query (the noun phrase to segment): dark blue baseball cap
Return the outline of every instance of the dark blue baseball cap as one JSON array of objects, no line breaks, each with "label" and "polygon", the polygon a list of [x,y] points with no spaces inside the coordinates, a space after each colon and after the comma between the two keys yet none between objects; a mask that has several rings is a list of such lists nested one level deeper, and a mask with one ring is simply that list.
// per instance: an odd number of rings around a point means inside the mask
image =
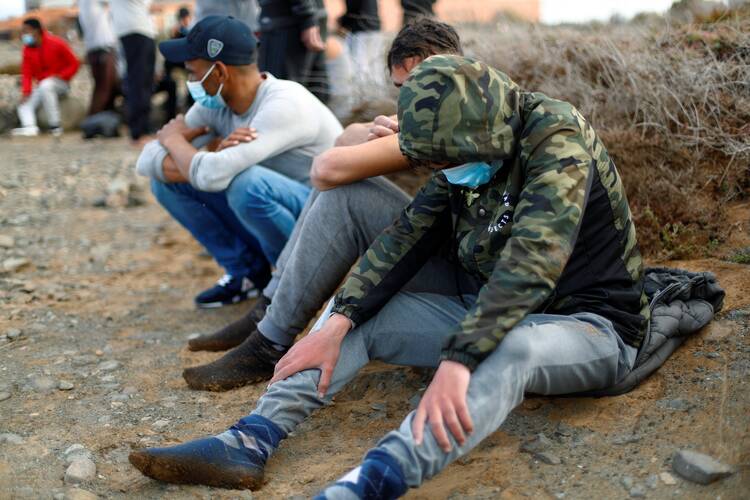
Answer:
[{"label": "dark blue baseball cap", "polygon": [[256,62],[256,56],[257,40],[248,25],[230,16],[208,16],[195,24],[186,37],[164,41],[159,44],[159,49],[167,61],[177,63],[198,59],[202,59],[210,61],[220,61],[228,65],[248,65]]}]

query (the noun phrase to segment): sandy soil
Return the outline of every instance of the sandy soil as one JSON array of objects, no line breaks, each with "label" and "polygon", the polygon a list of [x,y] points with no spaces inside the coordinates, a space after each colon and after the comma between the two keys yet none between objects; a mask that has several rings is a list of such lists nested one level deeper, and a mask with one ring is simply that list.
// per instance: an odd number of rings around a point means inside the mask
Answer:
[{"label": "sandy soil", "polygon": [[[0,433],[15,433],[23,442],[0,442],[0,498],[47,498],[78,494],[62,481],[66,468],[63,451],[77,442],[92,452],[98,476],[80,487],[103,497],[154,498],[269,498],[309,497],[353,466],[378,437],[399,424],[430,374],[378,365],[369,366],[331,407],[321,410],[282,445],[267,467],[267,484],[255,494],[161,484],[141,476],[126,460],[130,449],[174,443],[221,431],[250,410],[264,388],[259,385],[219,394],[189,391],[181,377],[181,368],[209,361],[218,355],[187,352],[186,339],[192,333],[210,331],[241,316],[248,306],[242,305],[218,311],[197,311],[192,304],[192,296],[220,276],[220,270],[153,200],[146,185],[131,173],[137,153],[124,140],[84,142],[70,133],[59,140],[0,138],[0,236],[14,237],[12,246],[0,249],[0,260],[25,257],[30,263],[14,271],[0,273],[0,391],[11,395],[0,403]],[[749,375],[750,371],[750,267],[720,259],[734,248],[748,245],[750,204],[733,209],[735,230],[727,246],[717,249],[716,258],[666,263],[694,270],[712,270],[728,292],[721,318],[685,344],[658,373],[631,394],[609,399],[532,398],[523,403],[500,429],[475,450],[409,496],[415,498],[626,498],[628,478],[650,498],[746,498],[750,485]],[[671,454],[684,447],[703,451],[739,468],[735,475],[706,487],[677,479],[669,486],[654,476],[671,470]],[[137,184],[142,205],[125,208],[98,208],[93,205],[116,177]],[[518,450],[520,444],[542,432],[553,442],[549,451],[563,461],[549,466]],[[73,390],[56,389],[60,380],[73,383]]]}]

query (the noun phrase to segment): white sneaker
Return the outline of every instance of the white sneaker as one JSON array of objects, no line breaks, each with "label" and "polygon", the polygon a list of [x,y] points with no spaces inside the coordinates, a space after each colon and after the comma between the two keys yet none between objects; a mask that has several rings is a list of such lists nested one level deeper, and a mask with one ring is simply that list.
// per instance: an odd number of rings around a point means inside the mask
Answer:
[{"label": "white sneaker", "polygon": [[54,137],[59,137],[64,134],[62,133],[64,132],[62,128],[60,127],[54,127],[50,129],[50,134]]},{"label": "white sneaker", "polygon": [[11,136],[33,137],[39,135],[39,128],[36,126],[32,126],[26,127],[15,128],[11,130]]}]

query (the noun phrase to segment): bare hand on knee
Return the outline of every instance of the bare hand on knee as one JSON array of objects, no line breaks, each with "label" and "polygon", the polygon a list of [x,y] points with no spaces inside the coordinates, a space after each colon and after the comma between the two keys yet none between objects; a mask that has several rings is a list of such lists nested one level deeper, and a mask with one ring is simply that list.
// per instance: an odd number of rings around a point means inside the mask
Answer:
[{"label": "bare hand on knee", "polygon": [[326,321],[321,329],[308,335],[294,345],[279,361],[275,366],[274,375],[270,382],[269,386],[278,381],[283,380],[299,372],[310,369],[320,369],[321,373],[318,388],[319,397],[324,397],[328,389],[339,355],[341,343],[344,337],[351,328],[351,321],[345,316],[338,314],[334,314]]},{"label": "bare hand on knee", "polygon": [[412,425],[412,431],[417,445],[422,444],[425,421],[428,421],[433,434],[438,444],[446,453],[450,452],[452,447],[445,428],[450,431],[459,445],[463,445],[467,435],[473,433],[473,423],[468,410],[467,401],[467,395],[471,372],[466,366],[454,361],[444,360],[440,364],[417,409]]}]

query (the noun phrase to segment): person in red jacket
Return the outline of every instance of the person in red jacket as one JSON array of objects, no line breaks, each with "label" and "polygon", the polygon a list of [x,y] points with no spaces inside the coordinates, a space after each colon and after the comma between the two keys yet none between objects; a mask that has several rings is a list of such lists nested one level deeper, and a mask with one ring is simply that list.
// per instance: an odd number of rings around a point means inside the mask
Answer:
[{"label": "person in red jacket", "polygon": [[[12,130],[13,135],[36,136],[39,132],[36,119],[36,110],[41,104],[45,111],[52,135],[62,134],[58,97],[69,92],[69,82],[78,70],[81,63],[64,40],[45,31],[37,18],[26,18],[22,26],[23,58],[21,70],[22,76],[22,101],[18,108],[18,114],[22,127]],[[36,88],[32,89],[34,80],[38,82]]]}]

